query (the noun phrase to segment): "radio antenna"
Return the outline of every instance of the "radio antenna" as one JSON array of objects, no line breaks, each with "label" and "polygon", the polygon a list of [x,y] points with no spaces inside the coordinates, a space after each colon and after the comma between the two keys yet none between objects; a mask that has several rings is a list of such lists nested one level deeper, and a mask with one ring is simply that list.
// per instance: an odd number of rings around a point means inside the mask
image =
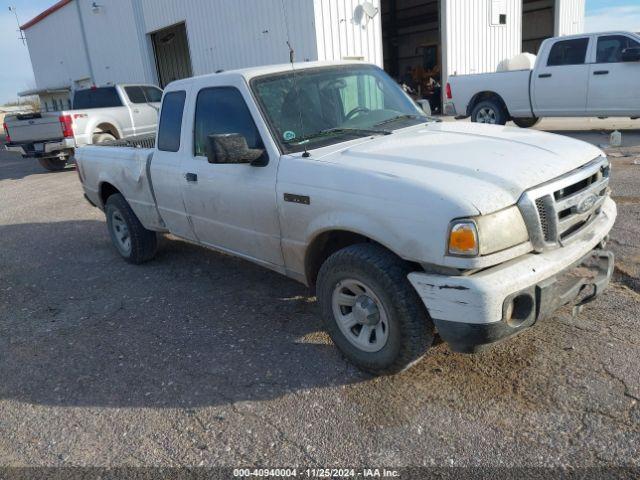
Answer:
[{"label": "radio antenna", "polygon": [[25,45],[26,39],[23,30],[19,27],[21,27],[20,22],[17,15],[16,7],[14,6],[9,6],[8,9],[14,14],[17,24],[18,28],[19,36],[18,38],[22,41],[23,45]]},{"label": "radio antenna", "polygon": [[[300,129],[303,136],[305,131],[304,126],[302,112],[302,107],[300,103],[300,91],[298,87],[295,65],[295,52],[292,46],[288,22],[287,12],[285,7],[284,0],[281,0],[283,15],[285,23],[287,37],[287,41],[286,43],[289,50],[289,59],[292,69],[293,87],[296,93],[296,101],[298,109]],[[311,156],[306,147],[306,141],[303,145],[304,151],[302,156],[306,158]]]}]

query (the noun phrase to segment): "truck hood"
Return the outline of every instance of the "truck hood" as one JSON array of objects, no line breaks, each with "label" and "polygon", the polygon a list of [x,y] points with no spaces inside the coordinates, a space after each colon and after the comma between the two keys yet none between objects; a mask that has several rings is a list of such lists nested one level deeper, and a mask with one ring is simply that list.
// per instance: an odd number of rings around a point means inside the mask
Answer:
[{"label": "truck hood", "polygon": [[603,154],[601,150],[587,143],[558,135],[523,129],[462,122],[442,122],[412,127],[396,131],[391,135],[368,138],[342,149],[320,154],[319,160],[350,168],[372,172],[408,182],[421,184],[430,191],[438,193],[442,197],[454,197],[459,201],[461,197],[481,214],[491,213],[516,203],[524,191],[560,176],[585,164]]}]

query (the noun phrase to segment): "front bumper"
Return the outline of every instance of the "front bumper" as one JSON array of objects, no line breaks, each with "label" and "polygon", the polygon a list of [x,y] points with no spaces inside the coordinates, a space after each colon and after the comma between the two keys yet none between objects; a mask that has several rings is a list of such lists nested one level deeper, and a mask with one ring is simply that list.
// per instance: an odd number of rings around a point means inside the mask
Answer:
[{"label": "front bumper", "polygon": [[9,143],[4,146],[7,151],[18,153],[24,157],[37,158],[57,156],[56,154],[70,149],[74,149],[76,145],[74,138],[70,138],[52,141],[17,143]]},{"label": "front bumper", "polygon": [[584,234],[569,245],[539,254],[528,254],[505,263],[467,276],[447,276],[415,272],[410,274],[408,278],[422,299],[441,336],[455,351],[474,352],[487,345],[522,331],[561,306],[574,302],[584,304],[594,299],[608,284],[613,271],[613,254],[596,249],[612,228],[616,215],[616,205],[609,198],[603,206],[601,214]]}]

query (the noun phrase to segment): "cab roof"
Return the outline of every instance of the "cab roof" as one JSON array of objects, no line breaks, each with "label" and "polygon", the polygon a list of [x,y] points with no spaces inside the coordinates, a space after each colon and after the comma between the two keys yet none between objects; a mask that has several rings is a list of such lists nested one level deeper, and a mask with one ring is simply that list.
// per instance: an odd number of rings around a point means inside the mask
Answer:
[{"label": "cab roof", "polygon": [[[174,81],[167,85],[166,90],[188,86],[191,83],[199,79],[229,77],[241,77],[248,81],[256,77],[265,75],[292,72],[292,65],[292,63],[252,67],[226,71],[222,71],[218,73],[209,74],[191,77]],[[357,61],[351,60],[349,61],[324,61],[302,62],[297,62],[293,64],[293,68],[297,72],[320,67],[342,66],[349,65],[371,65],[362,61]]]}]

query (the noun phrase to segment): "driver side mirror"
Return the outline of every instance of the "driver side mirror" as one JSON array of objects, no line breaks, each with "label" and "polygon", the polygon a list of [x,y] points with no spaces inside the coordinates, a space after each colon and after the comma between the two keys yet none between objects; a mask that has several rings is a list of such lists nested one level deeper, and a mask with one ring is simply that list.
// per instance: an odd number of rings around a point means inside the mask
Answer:
[{"label": "driver side mirror", "polygon": [[265,149],[250,149],[244,136],[237,133],[230,133],[228,134],[211,134],[207,136],[206,151],[208,162],[214,164],[250,164],[254,166],[266,166],[268,159]]},{"label": "driver side mirror", "polygon": [[628,47],[630,48],[625,48],[622,52],[622,61],[625,62],[631,62],[640,61],[640,47]]}]

